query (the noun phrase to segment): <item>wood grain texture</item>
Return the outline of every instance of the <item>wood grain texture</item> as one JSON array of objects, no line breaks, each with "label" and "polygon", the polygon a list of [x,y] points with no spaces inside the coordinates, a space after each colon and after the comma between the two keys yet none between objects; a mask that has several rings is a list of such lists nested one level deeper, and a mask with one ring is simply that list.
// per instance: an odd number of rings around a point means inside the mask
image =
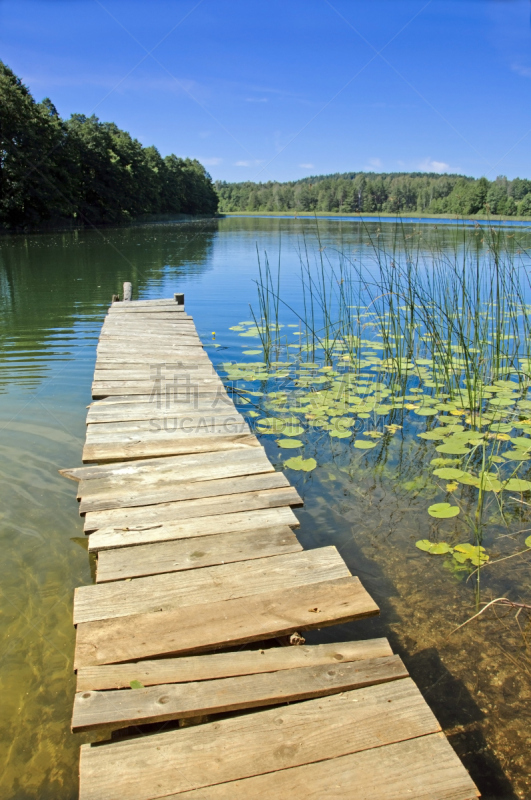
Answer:
[{"label": "wood grain texture", "polygon": [[79,732],[106,726],[122,727],[209,714],[240,710],[331,695],[344,691],[406,678],[408,674],[400,658],[393,655],[381,658],[331,665],[315,665],[270,673],[265,673],[183,684],[171,684],[133,689],[109,691],[85,691],[75,695],[71,730]]},{"label": "wood grain texture", "polygon": [[[165,502],[180,498],[167,496],[168,492],[178,491],[185,486],[197,482],[204,482],[274,472],[273,468],[262,449],[250,450],[236,451],[228,455],[224,453],[212,453],[150,460],[149,466],[145,466],[145,462],[134,462],[101,478],[80,480],[77,497],[81,499],[81,512]],[[143,464],[135,469],[134,464]]]},{"label": "wood grain texture", "polygon": [[145,687],[167,683],[183,683],[286,670],[302,667],[328,665],[393,656],[392,650],[386,638],[375,639],[316,645],[304,645],[293,647],[270,647],[266,649],[243,650],[233,652],[125,663],[123,664],[81,668],[77,673],[77,692],[84,691],[129,688],[132,680],[139,680]]},{"label": "wood grain texture", "polygon": [[[81,749],[80,800],[149,800],[205,787],[213,792],[213,785],[327,760],[339,770],[336,758],[372,748],[376,758],[382,758],[382,746],[431,734],[440,730],[439,725],[410,678],[283,707],[251,713],[198,726],[95,747],[83,745]],[[251,793],[246,794],[246,800],[252,798],[291,798],[290,793]],[[318,800],[333,797],[338,783],[332,778]],[[354,782],[349,785],[349,794],[339,796],[366,800],[360,792],[353,795]],[[381,764],[372,768],[375,775],[381,775]],[[434,769],[437,762],[430,758],[429,769]],[[312,781],[306,781],[306,790],[310,791]],[[440,796],[431,794],[430,800],[436,800]]]},{"label": "wood grain texture", "polygon": [[171,610],[79,624],[77,630],[74,668],[127,661],[173,654],[191,654],[289,634],[298,631],[324,627],[378,614],[379,609],[357,578],[351,577],[258,594],[239,599],[208,603]]},{"label": "wood grain texture", "polygon": [[[300,524],[290,507],[280,506],[275,508],[259,509],[229,514],[214,514],[200,518],[200,523],[194,518],[188,520],[157,523],[132,529],[122,530],[112,527],[101,529],[89,536],[89,552],[100,552],[99,559],[103,557],[103,551],[162,542],[194,538],[199,540],[198,547],[202,549],[200,542],[204,537],[221,534],[250,532],[263,528],[280,525],[295,528]],[[131,555],[131,559],[136,562],[136,555]],[[128,555],[124,554],[124,563]]]},{"label": "wood grain texture", "polygon": [[[113,509],[86,513],[84,531],[92,531],[109,528],[137,528],[165,522],[240,512],[282,506],[301,506],[302,501],[296,490],[290,484],[284,487],[250,491],[215,497],[206,497],[199,500],[185,500],[135,508]],[[253,481],[258,480],[258,476],[238,479],[235,488],[244,487],[246,483],[251,486]],[[269,473],[262,478],[277,481],[284,477],[282,473]]]},{"label": "wood grain texture", "polygon": [[101,441],[116,441],[124,434],[147,433],[151,435],[175,433],[191,429],[198,430],[205,428],[228,426],[246,426],[245,430],[249,430],[245,418],[233,408],[233,410],[207,410],[198,412],[180,413],[171,412],[163,416],[153,416],[146,420],[127,420],[111,422],[94,422],[88,424],[86,440],[90,443]]},{"label": "wood grain texture", "polygon": [[206,398],[198,398],[197,403],[186,398],[179,400],[179,396],[170,399],[168,405],[162,397],[160,402],[136,403],[131,402],[90,406],[87,418],[87,424],[136,420],[145,420],[167,418],[177,415],[205,415],[209,413],[235,413],[235,408],[233,402],[226,394],[213,401],[212,397]]},{"label": "wood grain texture", "polygon": [[123,580],[79,587],[75,590],[74,603],[74,624],[97,620],[112,619],[139,614],[159,613],[170,609],[240,598],[265,592],[306,585],[350,576],[350,572],[335,547],[330,546],[311,550],[271,556],[264,558],[139,578],[129,581]]},{"label": "wood grain texture", "polygon": [[130,498],[126,497],[120,502],[110,499],[106,502],[95,503],[90,500],[81,500],[80,507],[81,514],[98,510],[104,511],[120,508],[154,505],[211,497],[225,497],[233,493],[266,490],[276,488],[288,487],[289,483],[284,474],[272,471],[260,474],[242,474],[241,469],[236,481],[233,477],[208,480],[198,480],[187,482],[173,482],[169,481],[160,486],[155,486],[153,490],[142,491],[138,486]]},{"label": "wood grain texture", "polygon": [[[380,748],[254,778],[178,794],[180,800],[244,800],[251,798],[289,798],[293,800],[345,800],[353,797],[352,791],[355,786],[356,797],[366,800],[471,800],[479,796],[477,789],[443,734],[435,734]],[[166,795],[167,800],[177,795]]]},{"label": "wood grain texture", "polygon": [[106,443],[85,444],[82,457],[83,463],[111,461],[121,461],[127,458],[131,459],[194,453],[202,453],[218,451],[229,451],[243,448],[258,447],[259,443],[256,437],[251,434],[232,434],[222,431],[207,432],[203,433],[195,433],[191,436],[173,435],[160,436],[152,439],[133,439],[118,443],[114,442]]},{"label": "wood grain texture", "polygon": [[225,462],[229,464],[237,464],[247,461],[251,462],[258,461],[269,467],[269,472],[274,469],[267,458],[263,447],[259,446],[252,450],[243,450],[228,454],[216,452],[156,458],[66,469],[59,470],[60,474],[75,480],[84,481],[87,492],[89,492],[89,481],[97,480],[94,490],[97,494],[106,484],[110,487],[114,485],[121,486],[129,480],[148,481],[153,476],[171,474],[175,475],[176,480],[186,480],[188,476],[199,477],[203,469],[207,472],[215,469]]},{"label": "wood grain texture", "polygon": [[229,533],[130,547],[99,551],[97,565],[97,584],[107,582],[200,568],[204,567],[262,558],[283,553],[298,552],[303,548],[289,527],[283,525],[256,529],[240,533]]}]

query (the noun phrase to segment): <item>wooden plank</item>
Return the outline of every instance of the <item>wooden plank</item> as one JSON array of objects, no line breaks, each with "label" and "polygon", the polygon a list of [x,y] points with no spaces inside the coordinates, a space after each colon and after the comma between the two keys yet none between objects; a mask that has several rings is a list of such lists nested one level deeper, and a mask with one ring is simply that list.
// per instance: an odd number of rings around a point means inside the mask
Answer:
[{"label": "wooden plank", "polygon": [[350,572],[335,547],[330,546],[311,550],[270,556],[265,558],[138,578],[130,581],[118,581],[78,587],[75,591],[73,616],[75,624],[126,617],[137,614],[157,613],[173,609],[246,597],[260,593],[327,581],[350,576]]},{"label": "wooden plank", "polygon": [[[337,757],[375,748],[372,752],[381,757],[383,746],[440,731],[440,727],[410,678],[283,707],[251,713],[195,727],[116,742],[97,747],[81,746],[80,783],[80,800],[148,800],[189,791],[218,784],[325,760],[338,765]],[[332,778],[317,799],[340,797],[337,793],[337,781]],[[246,798],[285,798],[291,800],[292,795],[283,793],[251,793]],[[344,797],[365,799],[354,780]],[[435,771],[439,759],[430,759],[430,768]],[[380,775],[382,765],[376,764],[374,774]],[[311,792],[312,781],[306,781],[306,791]],[[436,800],[439,796],[431,794],[430,800]]]},{"label": "wooden plank", "polygon": [[234,432],[250,432],[245,418],[233,408],[233,411],[211,409],[198,412],[178,413],[170,412],[163,416],[155,416],[142,420],[125,420],[110,422],[92,422],[88,423],[86,438],[87,445],[98,442],[120,441],[121,434],[138,437],[147,434],[149,438],[159,434],[163,435],[180,433],[201,432],[205,429],[211,430],[222,427]]},{"label": "wooden plank", "polygon": [[[133,472],[119,480],[106,479],[83,481],[79,484],[78,495],[81,499],[80,513],[91,511],[142,505],[158,504],[185,498],[180,492],[188,492],[193,484],[231,479],[274,472],[274,468],[266,458],[251,459],[247,458],[231,462],[230,460],[207,463],[205,471],[200,464],[190,464],[190,475],[185,475],[181,464],[162,472],[152,469],[147,475],[145,471],[135,476]],[[242,451],[247,457],[248,451]],[[189,456],[187,460],[193,461]]]},{"label": "wooden plank", "polygon": [[408,673],[399,656],[394,655],[386,657],[333,665],[315,665],[274,672],[183,684],[171,684],[133,689],[100,692],[84,691],[75,695],[71,731],[79,732],[107,726],[123,727],[253,708],[326,696],[345,691],[407,678]]},{"label": "wooden plank", "polygon": [[196,433],[189,437],[169,435],[152,439],[132,439],[117,443],[113,442],[107,443],[85,444],[82,459],[84,463],[98,461],[121,461],[126,458],[132,459],[193,453],[202,453],[218,451],[230,451],[243,448],[252,448],[260,446],[257,438],[251,434],[228,434],[223,431],[215,432]]},{"label": "wooden plank", "polygon": [[77,692],[84,691],[129,688],[132,680],[138,680],[145,686],[173,683],[183,683],[262,673],[275,673],[280,670],[288,670],[300,667],[327,665],[388,657],[394,655],[386,638],[365,640],[315,645],[306,645],[225,652],[204,655],[81,668],[77,673]]},{"label": "wooden plank", "polygon": [[134,420],[145,420],[169,417],[173,414],[188,414],[192,413],[196,415],[210,411],[218,412],[223,411],[227,412],[236,410],[232,401],[228,396],[212,400],[211,396],[207,398],[199,398],[197,403],[191,402],[185,398],[179,401],[179,397],[167,407],[162,398],[160,404],[155,401],[148,403],[127,403],[90,406],[87,418],[87,425],[99,422],[116,422]]},{"label": "wooden plank", "polygon": [[122,303],[119,304],[113,304],[108,310],[108,315],[120,315],[124,314],[137,315],[144,315],[149,316],[154,315],[158,316],[160,315],[170,317],[175,314],[185,314],[185,309],[184,305],[173,304],[175,305],[166,305],[154,306],[149,308],[132,305],[132,303],[126,306]]},{"label": "wooden plank", "polygon": [[[321,800],[325,797],[340,800],[353,797],[352,791],[355,786],[356,797],[368,800],[468,800],[479,797],[479,792],[443,734],[432,734],[392,745],[292,769],[178,794],[179,800],[246,800],[251,797],[284,797],[293,800]],[[165,795],[168,800],[178,795]]]},{"label": "wooden plank", "polygon": [[[181,403],[198,403],[199,408],[203,402],[213,402],[212,392],[208,391],[187,392],[177,393],[171,390],[172,387],[167,387],[167,391],[161,391],[155,394],[155,398],[152,392],[142,395],[132,394],[108,396],[103,398],[91,401],[89,408],[96,407],[109,407],[115,404],[140,403],[152,403],[155,407],[168,408],[179,407]],[[227,392],[225,385],[214,394],[214,402],[219,405],[225,404],[230,396]]]},{"label": "wooden plank", "polygon": [[258,594],[239,599],[208,603],[155,613],[142,614],[79,624],[77,630],[74,668],[175,654],[190,654],[257,641],[305,630],[343,623],[378,614],[379,609],[357,578],[351,577]]},{"label": "wooden plank", "polygon": [[215,470],[223,464],[232,465],[243,463],[262,463],[265,471],[273,471],[273,467],[268,460],[263,447],[260,446],[252,450],[242,450],[227,454],[213,452],[209,453],[175,456],[124,462],[59,470],[60,474],[74,480],[86,481],[86,490],[83,494],[90,493],[88,481],[105,481],[100,484],[94,484],[94,492],[99,492],[107,483],[120,485],[129,479],[149,482],[152,477],[163,476],[167,473],[174,475],[176,480],[192,480],[199,477],[203,470],[206,477],[223,477]]},{"label": "wooden plank", "polygon": [[208,378],[197,377],[187,380],[184,375],[174,386],[173,381],[165,381],[163,386],[158,386],[154,380],[121,380],[115,382],[109,379],[92,383],[92,396],[96,398],[110,395],[132,394],[151,394],[152,398],[158,394],[163,397],[165,392],[171,392],[189,397],[195,397],[198,393],[216,395],[220,392],[224,394],[225,390],[221,381]]},{"label": "wooden plank", "polygon": [[97,564],[97,584],[102,583],[184,570],[197,569],[218,564],[226,564],[254,559],[259,559],[276,554],[301,551],[302,547],[289,527],[284,525],[255,529],[241,533],[229,533],[193,538],[100,551]]},{"label": "wooden plank", "polygon": [[[101,566],[104,551],[116,548],[126,548],[155,543],[194,538],[202,540],[206,536],[230,533],[241,533],[284,524],[292,528],[298,527],[300,523],[290,507],[281,506],[274,508],[260,509],[243,512],[202,517],[199,525],[196,518],[166,522],[124,530],[112,527],[92,533],[89,540],[89,552],[99,552],[99,562]],[[198,543],[199,549],[204,549],[203,545]],[[133,563],[137,557],[132,555]]]},{"label": "wooden plank", "polygon": [[200,481],[182,482],[183,483],[169,481],[150,492],[141,492],[138,486],[131,495],[124,497],[121,502],[116,503],[112,499],[95,503],[89,499],[81,501],[79,511],[81,515],[89,512],[104,511],[121,508],[146,507],[150,505],[160,505],[165,503],[218,497],[225,498],[230,495],[254,491],[260,491],[291,486],[283,473],[271,471],[266,473],[248,474],[242,474],[240,469],[237,481],[234,477]]},{"label": "wooden plank", "polygon": [[175,378],[180,383],[185,376],[191,381],[197,377],[206,378],[211,377],[220,378],[210,365],[199,366],[195,364],[182,365],[175,369],[169,369],[160,363],[154,364],[137,364],[129,369],[116,368],[112,370],[95,368],[93,381],[97,383],[108,380],[115,382],[120,381],[137,380],[154,382],[159,381],[173,384]]},{"label": "wooden plank", "polygon": [[[120,508],[86,513],[84,531],[94,531],[105,528],[132,529],[167,522],[218,515],[282,506],[301,506],[302,501],[296,490],[286,482],[286,487],[245,491],[223,496],[207,497],[197,500],[184,500],[136,508]],[[264,476],[276,481],[283,477],[283,474],[274,472]],[[249,479],[243,478],[239,479],[234,488],[244,485],[245,480],[254,481],[255,477],[250,475]]]}]

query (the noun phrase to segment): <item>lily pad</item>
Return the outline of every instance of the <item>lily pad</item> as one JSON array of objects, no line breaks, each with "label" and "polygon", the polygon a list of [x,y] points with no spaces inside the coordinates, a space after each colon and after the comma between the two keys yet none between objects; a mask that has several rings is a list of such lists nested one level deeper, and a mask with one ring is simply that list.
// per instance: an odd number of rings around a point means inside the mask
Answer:
[{"label": "lily pad", "polygon": [[526,480],[518,478],[511,478],[503,485],[503,489],[511,491],[522,492],[531,490],[531,481]]},{"label": "lily pad", "polygon": [[444,554],[452,552],[452,548],[445,542],[443,542],[432,545],[429,552],[432,554]]},{"label": "lily pad", "polygon": [[437,452],[453,455],[464,455],[469,453],[470,449],[458,443],[447,443],[436,447]]},{"label": "lily pad", "polygon": [[526,547],[531,548],[531,536],[529,536],[525,539],[524,543]]},{"label": "lily pad", "polygon": [[352,434],[352,432],[348,430],[342,430],[334,429],[329,432],[329,436],[336,438],[349,438]]},{"label": "lily pad", "polygon": [[285,463],[285,466],[291,469],[299,471],[304,471],[309,472],[316,468],[317,464],[316,460],[312,458],[304,459],[300,456],[289,458]]},{"label": "lily pad", "polygon": [[305,429],[298,425],[285,425],[282,429],[282,433],[289,437],[297,436],[303,433]]},{"label": "lily pad", "polygon": [[428,509],[428,513],[433,517],[442,519],[451,518],[457,516],[460,512],[459,506],[453,506],[449,503],[437,503],[432,505]]},{"label": "lily pad", "polygon": [[302,441],[295,439],[281,439],[277,441],[277,445],[280,447],[289,449],[296,448],[304,446]]},{"label": "lily pad", "polygon": [[424,539],[425,540],[420,540],[416,542],[416,547],[421,550],[424,551],[429,552],[433,544],[430,540]]},{"label": "lily pad", "polygon": [[371,449],[375,447],[377,443],[364,440],[357,440],[354,442],[354,446],[356,449],[365,450]]},{"label": "lily pad", "polygon": [[433,408],[425,407],[420,407],[422,408],[418,408],[414,409],[415,413],[420,416],[433,416],[439,413],[437,409]]},{"label": "lily pad", "polygon": [[444,480],[453,480],[458,478],[464,475],[464,471],[454,468],[448,467],[444,467],[435,470],[433,474],[438,477]]}]

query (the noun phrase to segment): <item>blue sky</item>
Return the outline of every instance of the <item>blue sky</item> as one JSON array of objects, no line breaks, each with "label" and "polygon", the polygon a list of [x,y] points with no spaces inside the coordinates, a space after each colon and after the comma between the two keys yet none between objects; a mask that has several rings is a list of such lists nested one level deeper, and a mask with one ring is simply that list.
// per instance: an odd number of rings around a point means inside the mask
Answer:
[{"label": "blue sky", "polygon": [[155,144],[163,155],[170,153],[200,158],[216,180],[292,180],[306,175],[359,170],[456,172],[493,179],[498,174],[531,178],[531,37],[530,0],[266,0],[0,0],[0,57],[24,80],[37,100],[49,95],[63,117],[78,112],[115,122],[146,145]]}]

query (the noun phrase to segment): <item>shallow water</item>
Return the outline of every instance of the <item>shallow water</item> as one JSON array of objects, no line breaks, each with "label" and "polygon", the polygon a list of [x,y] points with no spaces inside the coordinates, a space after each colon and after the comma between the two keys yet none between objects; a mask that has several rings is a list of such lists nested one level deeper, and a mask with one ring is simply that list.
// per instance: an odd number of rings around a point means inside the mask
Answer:
[{"label": "shallow water", "polygon": [[[249,303],[256,303],[257,249],[276,261],[281,243],[283,295],[298,305],[299,249],[305,242],[315,245],[315,223],[309,219],[230,218],[213,221],[152,225],[106,230],[0,238],[0,418],[2,559],[0,569],[2,651],[0,665],[4,725],[0,737],[1,758],[6,767],[0,779],[0,796],[8,798],[74,798],[77,793],[78,746],[89,737],[68,732],[74,688],[72,665],[74,634],[71,621],[73,587],[91,581],[90,566],[75,497],[75,484],[58,476],[58,468],[80,465],[97,336],[110,299],[125,279],[133,281],[135,298],[164,297],[180,290],[214,361],[242,361],[242,345],[252,349],[256,340],[239,338],[229,327],[250,318]],[[429,482],[406,488],[418,475],[419,444],[406,434],[395,437],[385,458],[369,469],[366,455],[328,437],[312,438],[304,457],[314,446],[319,466],[312,473],[287,472],[305,499],[299,536],[306,547],[334,544],[382,608],[381,618],[308,634],[308,642],[385,635],[400,654],[483,793],[488,799],[530,796],[528,754],[531,742],[530,662],[525,647],[525,620],[511,611],[494,609],[450,637],[451,631],[475,612],[472,582],[448,569],[448,559],[429,556],[414,547],[438,523],[424,512],[438,491]],[[488,599],[506,594],[519,602],[530,603],[529,559],[513,558],[483,573],[482,595]],[[365,236],[358,221],[319,220],[320,248],[349,250]],[[415,223],[410,234],[444,247],[451,231]],[[496,523],[490,529],[488,546],[499,555],[514,551],[514,542],[498,537],[504,532]],[[273,462],[280,466],[287,456],[269,435],[263,441]],[[393,236],[391,224],[373,224],[369,231],[390,242]],[[458,519],[441,521],[450,535],[463,523]],[[433,455],[430,442],[424,442],[426,464]]]}]

